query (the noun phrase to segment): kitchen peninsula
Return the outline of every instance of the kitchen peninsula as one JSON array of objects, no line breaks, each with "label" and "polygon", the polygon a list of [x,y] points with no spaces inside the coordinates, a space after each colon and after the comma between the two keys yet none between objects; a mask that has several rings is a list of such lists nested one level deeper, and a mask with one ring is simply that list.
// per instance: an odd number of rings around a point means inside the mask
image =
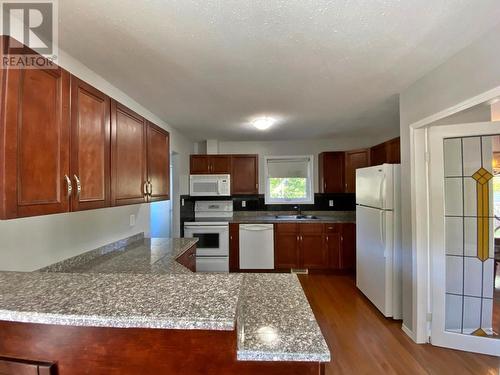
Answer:
[{"label": "kitchen peninsula", "polygon": [[90,373],[123,374],[256,374],[321,374],[324,370],[324,363],[330,361],[330,353],[296,276],[288,274],[195,274],[178,262],[195,247],[196,239],[145,239],[139,236],[123,246],[96,250],[35,272],[28,273],[0,272],[0,357],[28,360],[32,363],[52,363],[53,374],[86,374]]}]

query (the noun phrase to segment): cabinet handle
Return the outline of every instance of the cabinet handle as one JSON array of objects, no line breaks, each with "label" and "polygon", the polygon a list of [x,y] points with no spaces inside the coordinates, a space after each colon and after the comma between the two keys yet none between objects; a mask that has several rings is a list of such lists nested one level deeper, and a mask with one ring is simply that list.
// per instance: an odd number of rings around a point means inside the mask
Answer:
[{"label": "cabinet handle", "polygon": [[146,197],[148,194],[148,182],[146,182],[148,181],[144,182],[143,188],[143,192]]},{"label": "cabinet handle", "polygon": [[72,193],[73,187],[72,189],[72,184],[70,179],[66,174],[64,177],[66,181],[67,185],[67,197],[70,198]]},{"label": "cabinet handle", "polygon": [[324,185],[324,190],[326,193],[327,187],[327,183],[325,180]]},{"label": "cabinet handle", "polygon": [[300,241],[300,236],[297,235],[297,241]]},{"label": "cabinet handle", "polygon": [[343,235],[341,235],[340,239],[341,237],[341,242],[345,241],[344,240]]},{"label": "cabinet handle", "polygon": [[329,236],[326,236],[326,241],[329,242]]},{"label": "cabinet handle", "polygon": [[147,187],[149,188],[147,188],[149,196],[152,196],[153,189],[152,184],[149,180],[147,183]]},{"label": "cabinet handle", "polygon": [[82,189],[81,183],[77,175],[74,175],[74,179],[76,183],[76,194],[77,198],[79,198],[81,193]]}]

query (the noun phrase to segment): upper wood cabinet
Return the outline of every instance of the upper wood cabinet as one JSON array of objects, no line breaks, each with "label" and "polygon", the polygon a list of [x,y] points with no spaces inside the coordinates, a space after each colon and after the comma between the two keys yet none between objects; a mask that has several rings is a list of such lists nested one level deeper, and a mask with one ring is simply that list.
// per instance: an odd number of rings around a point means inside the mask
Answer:
[{"label": "upper wood cabinet", "polygon": [[168,200],[170,196],[170,158],[169,133],[153,124],[148,123],[147,134],[147,154],[148,176],[148,200],[151,201]]},{"label": "upper wood cabinet", "polygon": [[210,169],[209,166],[209,159],[207,155],[190,155],[190,174],[209,174]]},{"label": "upper wood cabinet", "polygon": [[70,192],[69,149],[69,110],[70,76],[67,71],[59,68],[46,70],[38,69],[5,69],[2,75],[4,91],[2,97],[2,114],[0,132],[1,149],[0,162],[2,163],[0,181],[1,202],[0,207],[0,216],[5,219],[65,212],[69,211]]},{"label": "upper wood cabinet", "polygon": [[[169,134],[104,94],[90,85],[71,75],[65,70],[56,66],[52,69],[0,69],[0,78],[2,86],[0,129],[0,219],[9,219],[21,217],[51,214],[168,199],[170,187]],[[7,37],[1,37],[3,47]],[[0,47],[0,58],[5,50]]]},{"label": "upper wood cabinet", "polygon": [[345,177],[345,152],[324,152],[319,154],[319,164],[318,168],[319,180],[319,193],[343,193],[345,189],[344,181]]},{"label": "upper wood cabinet", "polygon": [[400,140],[400,138],[398,137],[386,142],[387,146],[387,163],[396,164],[400,164],[401,162]]},{"label": "upper wood cabinet", "polygon": [[319,180],[319,193],[355,193],[355,179],[356,169],[366,167],[370,165],[370,149],[359,150],[343,152],[326,152],[320,153],[318,158],[319,162],[318,172]]},{"label": "upper wood cabinet", "polygon": [[231,194],[235,195],[252,194],[258,194],[259,190],[258,179],[259,181],[258,166],[258,155],[254,154],[249,155],[243,154],[235,154],[229,155],[222,154],[220,155],[190,155],[190,174],[231,174]]},{"label": "upper wood cabinet", "polygon": [[231,157],[228,155],[212,155],[210,156],[209,157],[209,161],[210,173],[215,174],[227,174],[231,173]]},{"label": "upper wood cabinet", "polygon": [[394,164],[398,164],[401,162],[400,153],[400,138],[398,137],[372,147],[371,150],[371,166],[380,165],[386,163]]},{"label": "upper wood cabinet", "polygon": [[113,205],[121,205],[141,203],[147,202],[148,195],[147,172],[147,121],[137,114],[114,100],[111,100],[111,174],[112,192],[111,197]]},{"label": "upper wood cabinet", "polygon": [[231,159],[230,155],[190,155],[190,174],[227,174],[231,173]]},{"label": "upper wood cabinet", "polygon": [[73,192],[71,202],[72,211],[101,208],[110,206],[110,97],[72,75],[71,80],[71,177],[73,184]]},{"label": "upper wood cabinet", "polygon": [[362,168],[370,166],[370,149],[359,149],[361,150],[349,151],[345,153],[345,193],[355,193],[356,175],[356,169]]},{"label": "upper wood cabinet", "polygon": [[231,155],[232,162],[231,171],[231,179],[232,193],[233,195],[244,194],[258,194],[259,190],[259,185],[258,181],[259,177],[258,170],[258,155]]}]

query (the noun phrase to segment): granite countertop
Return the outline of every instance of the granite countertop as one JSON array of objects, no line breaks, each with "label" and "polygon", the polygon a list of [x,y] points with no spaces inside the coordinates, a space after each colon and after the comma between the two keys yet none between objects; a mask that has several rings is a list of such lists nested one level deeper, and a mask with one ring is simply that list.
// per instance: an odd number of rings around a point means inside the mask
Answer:
[{"label": "granite countertop", "polygon": [[296,275],[286,274],[220,274],[192,273],[174,260],[194,245],[197,239],[136,239],[131,243],[122,243],[123,247],[98,249],[48,267],[38,272],[25,273],[17,272],[0,272],[0,320],[37,323],[101,327],[230,330],[238,329],[238,360],[274,361],[330,361],[330,353]]},{"label": "granite countertop", "polygon": [[268,274],[245,274],[244,279],[241,301],[238,312],[238,349],[237,356],[239,360],[284,361],[307,361],[330,362],[330,352],[301,286],[297,276],[293,274]]},{"label": "granite countertop", "polygon": [[169,275],[147,274],[107,274],[91,273],[85,274],[53,273],[32,273],[0,272],[0,320],[34,323],[101,327],[187,329],[231,330],[235,329],[235,313],[243,276],[237,274],[221,277],[217,275]]},{"label": "granite countertop", "polygon": [[248,223],[356,223],[355,212],[353,211],[305,211],[301,214],[308,215],[312,215],[317,217],[317,219],[278,218],[275,216],[284,215],[296,215],[296,211],[235,211],[232,217],[223,219],[219,218],[199,218],[188,221],[208,222],[212,221],[217,222],[226,221],[226,222],[243,224]]}]

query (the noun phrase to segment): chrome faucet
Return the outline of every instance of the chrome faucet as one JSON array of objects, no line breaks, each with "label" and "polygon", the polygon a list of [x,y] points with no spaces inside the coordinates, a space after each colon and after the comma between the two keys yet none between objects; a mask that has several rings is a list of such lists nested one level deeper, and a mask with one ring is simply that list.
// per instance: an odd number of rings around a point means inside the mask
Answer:
[{"label": "chrome faucet", "polygon": [[301,216],[302,215],[302,211],[300,205],[295,206],[293,207],[296,211],[297,209],[297,216]]}]

